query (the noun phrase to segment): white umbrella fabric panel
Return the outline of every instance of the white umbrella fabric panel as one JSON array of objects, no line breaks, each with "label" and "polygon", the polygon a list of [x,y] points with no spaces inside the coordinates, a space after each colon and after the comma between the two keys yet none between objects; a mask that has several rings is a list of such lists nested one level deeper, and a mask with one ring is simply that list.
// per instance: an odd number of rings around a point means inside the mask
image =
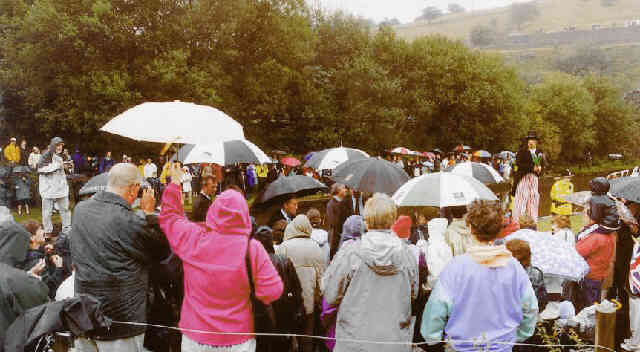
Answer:
[{"label": "white umbrella fabric panel", "polygon": [[100,130],[140,141],[163,143],[204,144],[222,140],[245,139],[242,125],[220,110],[208,106],[176,101],[177,102],[147,102],[136,106],[120,114],[103,126]]},{"label": "white umbrella fabric panel", "polygon": [[544,275],[551,275],[556,276],[573,281],[580,281],[589,271],[589,267],[585,260],[576,250],[574,245],[565,241],[557,236],[554,236],[547,232],[539,232],[527,229],[521,229],[511,234],[505,238],[505,243],[514,239],[519,239],[529,243],[531,250],[531,264],[541,270]]},{"label": "white umbrella fabric panel", "polygon": [[408,182],[395,192],[392,198],[398,206],[432,206],[437,207],[460,206],[468,205],[475,200],[480,200],[497,201],[498,199],[492,191],[476,179],[467,176],[446,172],[438,172],[424,175],[413,179]]},{"label": "white umbrella fabric panel", "polygon": [[350,160],[356,160],[365,159],[369,157],[368,153],[357,149],[340,147],[336,148],[326,149],[315,153],[305,164],[306,167],[310,167],[316,170],[332,170],[334,169],[343,163]]},{"label": "white umbrella fabric panel", "polygon": [[504,178],[492,167],[488,165],[482,163],[472,162],[464,162],[462,163],[458,163],[452,166],[445,169],[444,171],[462,175],[475,178],[481,182],[488,184],[496,183],[500,183],[504,182]]},{"label": "white umbrella fabric panel", "polygon": [[340,182],[358,191],[372,193],[379,192],[391,195],[410,179],[404,170],[400,168],[395,164],[389,162],[383,159],[375,158],[368,158],[359,160],[346,162],[335,169],[332,179],[335,181]]},{"label": "white umbrella fabric panel", "polygon": [[201,145],[186,145],[182,147],[174,157],[185,164],[214,163],[221,165],[232,165],[236,163],[246,163],[261,164],[270,163],[271,159],[257,146],[248,140],[235,140]]}]

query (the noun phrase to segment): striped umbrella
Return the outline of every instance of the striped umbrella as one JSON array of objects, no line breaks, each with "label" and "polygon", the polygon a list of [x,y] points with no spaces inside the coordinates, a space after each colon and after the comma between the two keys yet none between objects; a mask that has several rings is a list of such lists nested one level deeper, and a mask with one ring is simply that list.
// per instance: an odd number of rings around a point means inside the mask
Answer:
[{"label": "striped umbrella", "polygon": [[238,163],[245,163],[262,164],[269,163],[271,159],[258,147],[249,141],[245,140],[234,140],[230,141],[220,142],[210,144],[190,145],[185,145],[173,156],[172,160],[177,160],[187,164],[212,163],[220,165],[232,165]]},{"label": "striped umbrella", "polygon": [[492,191],[480,182],[473,178],[449,172],[440,172],[436,173],[428,174],[412,179],[395,192],[392,198],[398,206],[433,206],[437,207],[460,206],[467,205],[477,199],[482,200],[497,201],[498,199]]},{"label": "striped umbrella", "polygon": [[336,148],[327,149],[317,152],[305,163],[305,167],[309,167],[319,171],[322,170],[332,170],[346,161],[358,160],[368,158],[369,154],[357,149],[340,147]]},{"label": "striped umbrella", "polygon": [[488,165],[482,163],[470,162],[465,162],[461,163],[458,163],[453,166],[447,168],[443,171],[475,178],[476,179],[483,183],[488,184],[500,183],[504,182],[503,177],[492,167]]},{"label": "striped umbrella", "polygon": [[492,154],[485,150],[478,150],[473,153],[473,156],[481,158],[491,158]]}]

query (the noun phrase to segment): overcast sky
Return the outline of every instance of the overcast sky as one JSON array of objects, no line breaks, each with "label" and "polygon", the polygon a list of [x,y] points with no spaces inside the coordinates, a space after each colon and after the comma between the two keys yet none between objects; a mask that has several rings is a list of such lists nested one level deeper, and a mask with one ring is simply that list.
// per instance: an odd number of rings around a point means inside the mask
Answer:
[{"label": "overcast sky", "polygon": [[360,16],[373,19],[378,23],[386,18],[397,18],[403,23],[411,22],[418,17],[423,9],[428,6],[436,6],[444,10],[446,10],[448,4],[454,2],[460,4],[468,10],[474,9],[482,9],[510,5],[515,0],[315,0],[321,2],[325,8],[332,9],[341,9]]}]

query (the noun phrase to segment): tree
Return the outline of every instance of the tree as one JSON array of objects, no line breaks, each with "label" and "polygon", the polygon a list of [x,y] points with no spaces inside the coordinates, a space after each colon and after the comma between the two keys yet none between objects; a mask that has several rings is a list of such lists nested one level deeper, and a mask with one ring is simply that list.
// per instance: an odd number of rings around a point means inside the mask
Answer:
[{"label": "tree", "polygon": [[523,24],[531,21],[539,16],[540,12],[536,2],[534,1],[520,3],[514,2],[511,6],[511,20],[514,25],[520,30]]},{"label": "tree", "polygon": [[592,73],[603,74],[607,72],[612,62],[612,61],[602,49],[591,47],[580,47],[575,53],[565,57],[559,58],[556,62],[554,66],[559,70],[572,75],[585,76]]},{"label": "tree", "polygon": [[430,24],[432,20],[433,20],[442,16],[443,15],[443,11],[439,8],[434,6],[429,6],[424,9],[423,8],[422,15],[418,18],[420,19],[428,21]]},{"label": "tree", "polygon": [[385,20],[381,21],[379,25],[382,26],[393,26],[401,24],[401,22],[396,18],[388,19],[390,18],[385,18]]},{"label": "tree", "polygon": [[477,25],[472,28],[470,36],[471,43],[475,46],[487,46],[495,43],[497,34],[494,28],[484,25]]},{"label": "tree", "polygon": [[448,11],[451,13],[461,13],[466,11],[466,9],[464,7],[457,3],[451,3],[449,4],[448,5]]}]

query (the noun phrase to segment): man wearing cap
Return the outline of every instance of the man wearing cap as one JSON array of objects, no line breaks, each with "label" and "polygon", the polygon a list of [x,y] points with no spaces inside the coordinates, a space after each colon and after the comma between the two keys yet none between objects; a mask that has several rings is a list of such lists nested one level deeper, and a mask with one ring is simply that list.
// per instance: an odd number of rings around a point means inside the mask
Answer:
[{"label": "man wearing cap", "polygon": [[530,215],[537,223],[540,197],[538,186],[538,179],[546,165],[546,159],[544,154],[541,150],[537,148],[538,139],[535,131],[529,131],[521,148],[516,155],[516,169],[512,194],[515,198],[514,201],[512,219],[517,222],[520,216],[526,214]]},{"label": "man wearing cap", "polygon": [[5,147],[4,152],[5,159],[9,162],[15,164],[19,163],[20,159],[20,149],[17,145],[16,143],[17,141],[15,137],[12,137],[9,144]]}]

